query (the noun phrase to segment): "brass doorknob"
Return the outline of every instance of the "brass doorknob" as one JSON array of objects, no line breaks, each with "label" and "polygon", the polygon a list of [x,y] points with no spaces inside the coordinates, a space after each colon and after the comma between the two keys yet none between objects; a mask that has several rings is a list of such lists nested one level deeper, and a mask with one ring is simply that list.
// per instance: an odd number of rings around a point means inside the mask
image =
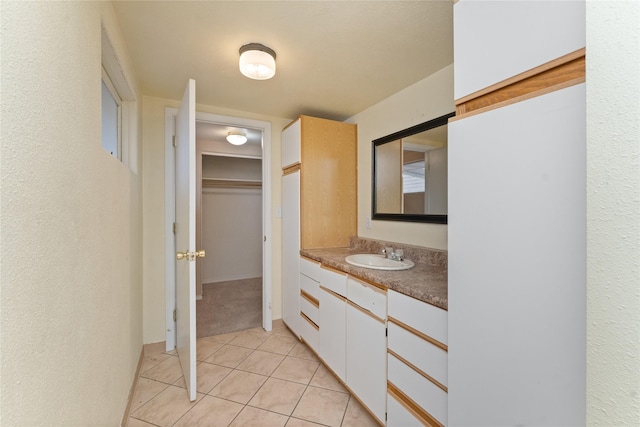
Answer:
[{"label": "brass doorknob", "polygon": [[177,260],[181,260],[188,257],[188,252],[177,252],[176,254],[176,258]]},{"label": "brass doorknob", "polygon": [[205,256],[205,250],[198,250],[195,252],[195,256],[197,257],[204,258]]}]

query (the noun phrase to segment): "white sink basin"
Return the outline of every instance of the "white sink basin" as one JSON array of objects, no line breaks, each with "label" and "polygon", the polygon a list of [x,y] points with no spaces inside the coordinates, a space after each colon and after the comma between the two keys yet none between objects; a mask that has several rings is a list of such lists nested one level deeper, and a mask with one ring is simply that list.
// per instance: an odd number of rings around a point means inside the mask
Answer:
[{"label": "white sink basin", "polygon": [[383,255],[375,254],[354,254],[346,257],[345,261],[350,264],[355,266],[380,270],[405,270],[414,266],[414,262],[407,260],[399,261],[388,259]]}]

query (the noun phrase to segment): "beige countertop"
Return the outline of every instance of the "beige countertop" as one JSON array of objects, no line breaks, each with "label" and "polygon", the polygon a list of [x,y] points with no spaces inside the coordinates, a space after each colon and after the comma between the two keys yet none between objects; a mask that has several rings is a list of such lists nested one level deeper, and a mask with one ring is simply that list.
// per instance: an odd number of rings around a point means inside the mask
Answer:
[{"label": "beige countertop", "polygon": [[345,260],[345,256],[365,252],[347,247],[342,248],[304,249],[300,251],[301,255],[319,262],[327,266],[347,273],[353,276],[379,284],[393,290],[441,308],[448,310],[448,280],[446,267],[419,262],[415,262],[415,266],[408,270],[394,271],[377,270],[359,267],[349,264]]}]

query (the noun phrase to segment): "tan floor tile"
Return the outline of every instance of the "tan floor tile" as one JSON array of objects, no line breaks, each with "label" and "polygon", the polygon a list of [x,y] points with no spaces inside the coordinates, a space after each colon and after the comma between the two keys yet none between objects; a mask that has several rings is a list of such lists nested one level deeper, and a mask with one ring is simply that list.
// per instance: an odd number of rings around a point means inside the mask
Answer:
[{"label": "tan floor tile", "polygon": [[198,403],[181,418],[177,422],[173,427],[227,427],[243,408],[243,405],[230,401],[209,396],[205,396]]},{"label": "tan floor tile", "polygon": [[299,403],[292,414],[294,417],[334,427],[339,427],[349,400],[349,395],[344,393],[309,386],[306,390]]},{"label": "tan floor tile", "polygon": [[247,348],[256,349],[269,337],[269,335],[255,332],[251,332],[245,331],[239,335],[229,342],[229,344]]},{"label": "tan floor tile", "polygon": [[322,425],[308,421],[290,417],[285,427],[322,427]]},{"label": "tan floor tile", "polygon": [[311,360],[318,361],[317,357],[307,346],[307,345],[299,341],[296,346],[292,350],[289,354],[289,356],[306,359]]},{"label": "tan floor tile", "polygon": [[174,350],[162,352],[165,354],[176,356],[177,356],[177,351],[175,348]]},{"label": "tan floor tile", "polygon": [[328,370],[325,366],[321,364],[315,373],[309,384],[312,386],[348,393],[348,392],[345,388],[338,380],[331,371]]},{"label": "tan floor tile", "polygon": [[[164,390],[140,408],[131,414],[131,417],[160,426],[170,426],[174,423],[196,404],[194,402],[190,402],[185,389],[173,386],[169,386]],[[196,399],[200,399],[204,396],[199,394]]]},{"label": "tan floor tile", "polygon": [[283,328],[274,328],[272,331],[273,334],[285,336],[290,337],[292,337],[299,341],[298,337],[294,334],[293,334],[289,328],[288,328],[283,324]]},{"label": "tan floor tile", "polygon": [[269,337],[265,342],[258,347],[259,351],[260,350],[271,352],[279,354],[286,355],[294,348],[299,341],[296,338],[283,335],[274,334]]},{"label": "tan floor tile", "polygon": [[198,339],[196,342],[196,360],[200,361],[204,361],[209,357],[216,351],[220,349],[224,344],[219,342],[212,341],[204,339]]},{"label": "tan floor tile", "polygon": [[163,353],[157,353],[144,356],[143,361],[140,372],[143,373],[155,366],[173,356]]},{"label": "tan floor tile", "polygon": [[155,425],[130,417],[127,423],[127,427],[155,427]]},{"label": "tan floor tile", "polygon": [[182,376],[182,371],[178,357],[169,357],[169,358],[150,369],[142,374],[141,375],[142,377],[170,384],[174,382]]},{"label": "tan floor tile", "polygon": [[250,328],[243,332],[247,332],[261,334],[270,335],[274,332],[272,331],[266,331],[263,327],[259,326],[261,327]]},{"label": "tan floor tile", "polygon": [[290,415],[306,389],[305,385],[273,378],[269,378],[251,400],[248,404],[251,406],[256,407],[285,415]]},{"label": "tan floor tile", "polygon": [[216,386],[209,392],[209,395],[218,397],[240,403],[245,404],[249,401],[266,381],[268,377],[247,372],[239,371],[235,370],[226,377]]},{"label": "tan floor tile", "polygon": [[283,427],[287,421],[288,417],[261,409],[246,406],[229,426],[230,427]]},{"label": "tan floor tile", "polygon": [[197,370],[196,374],[197,378],[197,392],[206,394],[232,371],[232,369],[207,363],[202,363],[197,366]]},{"label": "tan floor tile", "polygon": [[320,364],[319,362],[291,357],[286,357],[273,373],[272,377],[300,383],[307,385],[314,375]]},{"label": "tan floor tile", "polygon": [[132,413],[169,386],[167,384],[144,378],[139,378],[137,382],[136,389],[131,404],[130,412]]},{"label": "tan floor tile", "polygon": [[267,376],[271,375],[282,361],[285,357],[285,356],[267,352],[256,350],[238,365],[237,369],[254,373]]},{"label": "tan floor tile", "polygon": [[241,332],[242,331],[237,331],[239,332],[232,332],[224,334],[205,337],[203,339],[219,342],[224,343],[226,344],[238,336]]},{"label": "tan floor tile", "polygon": [[354,397],[350,397],[350,399],[342,422],[341,427],[378,427],[379,423],[372,417]]},{"label": "tan floor tile", "polygon": [[223,347],[211,355],[205,362],[227,367],[230,368],[236,368],[245,358],[251,354],[254,350],[231,345],[224,345]]}]

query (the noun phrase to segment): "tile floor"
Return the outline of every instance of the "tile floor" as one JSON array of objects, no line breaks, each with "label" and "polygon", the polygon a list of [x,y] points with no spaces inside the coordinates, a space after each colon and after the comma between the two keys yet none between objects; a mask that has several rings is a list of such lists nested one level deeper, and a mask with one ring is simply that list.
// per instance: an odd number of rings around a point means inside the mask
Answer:
[{"label": "tile floor", "polygon": [[272,332],[266,332],[260,328],[197,339],[197,400],[191,403],[188,399],[178,358],[175,352],[161,352],[145,355],[131,409],[127,427],[160,426],[215,426],[306,427],[320,426],[343,427],[365,427],[378,425],[374,420],[303,343],[298,341],[283,324],[275,324]]}]

